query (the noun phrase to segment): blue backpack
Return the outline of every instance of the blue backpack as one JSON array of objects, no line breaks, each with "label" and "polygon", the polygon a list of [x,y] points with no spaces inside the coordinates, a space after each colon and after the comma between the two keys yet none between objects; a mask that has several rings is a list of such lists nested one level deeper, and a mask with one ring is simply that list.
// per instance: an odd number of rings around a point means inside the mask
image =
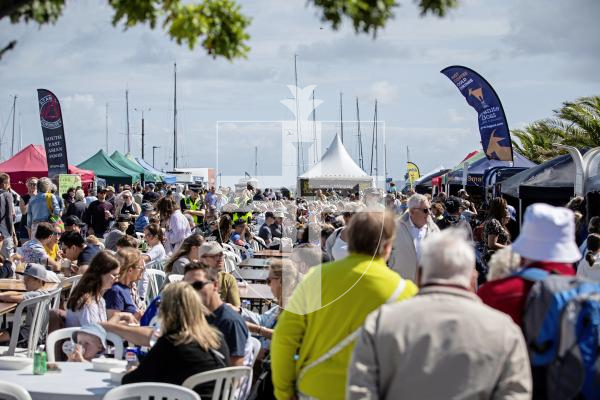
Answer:
[{"label": "blue backpack", "polygon": [[538,268],[526,268],[514,274],[524,279],[536,282],[529,293],[525,306],[523,318],[523,329],[529,352],[534,378],[534,394],[542,393],[542,397],[550,400],[571,399],[600,400],[600,284],[571,276],[552,275],[548,272]]}]

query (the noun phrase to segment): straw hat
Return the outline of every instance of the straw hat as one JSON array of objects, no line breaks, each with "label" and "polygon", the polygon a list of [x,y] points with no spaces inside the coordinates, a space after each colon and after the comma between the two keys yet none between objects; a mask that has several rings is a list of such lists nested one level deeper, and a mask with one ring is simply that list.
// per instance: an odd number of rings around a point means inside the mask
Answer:
[{"label": "straw hat", "polygon": [[575,241],[575,228],[574,215],[572,211],[563,207],[556,207],[540,203],[536,203],[527,208],[521,233],[512,245],[513,251],[525,258],[537,261],[544,261],[568,263],[573,263],[581,259],[581,254]]}]

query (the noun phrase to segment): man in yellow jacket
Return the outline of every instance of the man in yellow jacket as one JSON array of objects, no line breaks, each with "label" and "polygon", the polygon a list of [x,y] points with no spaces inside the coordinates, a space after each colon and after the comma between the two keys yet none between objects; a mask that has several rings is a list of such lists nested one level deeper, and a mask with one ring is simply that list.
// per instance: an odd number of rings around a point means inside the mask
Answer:
[{"label": "man in yellow jacket", "polygon": [[394,216],[387,211],[358,212],[350,222],[348,240],[349,255],[341,260],[311,269],[295,290],[276,325],[271,346],[272,371],[275,396],[278,400],[286,400],[294,398],[344,399],[348,367],[357,334],[367,315],[383,304],[407,299],[415,295],[418,290],[414,283],[403,279],[385,264],[391,252],[395,230]]}]

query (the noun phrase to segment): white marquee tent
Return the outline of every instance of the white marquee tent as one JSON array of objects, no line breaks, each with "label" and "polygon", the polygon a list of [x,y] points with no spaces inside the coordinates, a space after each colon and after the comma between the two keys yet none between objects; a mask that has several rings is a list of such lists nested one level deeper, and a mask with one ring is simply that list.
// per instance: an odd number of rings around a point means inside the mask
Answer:
[{"label": "white marquee tent", "polygon": [[300,188],[302,192],[308,192],[307,188],[314,189],[350,189],[357,185],[363,188],[373,186],[373,177],[370,176],[357,165],[349,154],[341,141],[340,137],[337,133],[331,144],[319,162],[299,177],[298,182]]}]

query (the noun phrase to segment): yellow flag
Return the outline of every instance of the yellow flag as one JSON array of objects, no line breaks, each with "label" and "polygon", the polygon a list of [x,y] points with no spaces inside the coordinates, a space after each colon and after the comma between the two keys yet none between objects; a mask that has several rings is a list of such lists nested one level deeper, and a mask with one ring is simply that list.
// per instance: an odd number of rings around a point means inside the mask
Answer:
[{"label": "yellow flag", "polygon": [[417,165],[411,162],[407,162],[407,171],[408,179],[410,183],[411,188],[412,187],[414,182],[418,179],[420,178],[420,174],[419,169]]}]

